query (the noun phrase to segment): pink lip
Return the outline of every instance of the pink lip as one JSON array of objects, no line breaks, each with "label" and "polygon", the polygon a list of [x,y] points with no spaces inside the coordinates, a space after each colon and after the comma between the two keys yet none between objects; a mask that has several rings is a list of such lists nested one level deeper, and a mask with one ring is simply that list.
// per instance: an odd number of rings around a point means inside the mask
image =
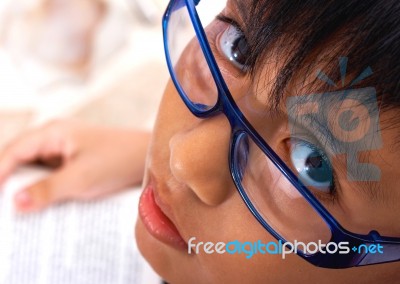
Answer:
[{"label": "pink lip", "polygon": [[150,234],[157,239],[162,242],[178,249],[185,249],[186,251],[187,246],[185,242],[181,236],[178,230],[171,220],[166,216],[162,210],[157,204],[155,200],[154,194],[154,190],[153,186],[149,183],[144,189],[140,198],[139,205],[139,215],[144,225]]}]

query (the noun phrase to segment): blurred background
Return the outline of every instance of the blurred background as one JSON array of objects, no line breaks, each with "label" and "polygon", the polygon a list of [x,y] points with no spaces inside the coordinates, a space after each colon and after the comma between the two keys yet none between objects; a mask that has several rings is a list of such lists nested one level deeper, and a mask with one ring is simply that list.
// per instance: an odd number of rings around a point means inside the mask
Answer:
[{"label": "blurred background", "polygon": [[[0,148],[18,134],[55,118],[71,118],[102,125],[151,129],[156,115],[159,101],[169,75],[165,64],[161,28],[161,18],[167,2],[159,0],[0,0]],[[14,212],[12,202],[14,193],[28,184],[46,176],[49,172],[34,168],[20,170],[10,178],[0,191],[0,284],[115,284],[136,283],[141,284],[160,283],[159,279],[139,254],[134,238],[133,230],[136,219],[139,190],[130,190],[108,198],[87,203],[72,202],[50,208],[40,213],[27,216],[20,216]]]},{"label": "blurred background", "polygon": [[0,8],[0,147],[19,132],[55,118],[70,117],[105,125],[151,128],[155,117],[159,100],[168,77],[168,72],[165,64],[161,30],[161,18],[167,2],[160,0],[1,0]]}]

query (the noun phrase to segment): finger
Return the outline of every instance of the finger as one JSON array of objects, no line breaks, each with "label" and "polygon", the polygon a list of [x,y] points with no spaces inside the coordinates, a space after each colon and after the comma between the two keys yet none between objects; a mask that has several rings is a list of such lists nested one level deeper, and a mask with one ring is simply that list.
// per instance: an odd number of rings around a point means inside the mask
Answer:
[{"label": "finger", "polygon": [[37,155],[38,150],[41,143],[39,135],[35,132],[30,132],[32,133],[25,134],[17,138],[12,141],[1,151],[0,156],[0,183],[2,183],[7,176],[19,165],[33,160]]},{"label": "finger", "polygon": [[14,169],[20,165],[40,159],[47,159],[52,156],[61,156],[62,154],[60,139],[54,135],[47,129],[39,129],[25,134],[10,142],[0,154],[0,185],[9,176]]},{"label": "finger", "polygon": [[64,167],[56,171],[48,177],[31,186],[20,191],[14,197],[14,202],[16,210],[21,213],[26,213],[40,211],[51,205],[72,199],[77,197],[77,193],[84,191],[85,184],[83,180],[79,178],[79,172],[74,171],[74,167],[71,163],[68,167]]}]

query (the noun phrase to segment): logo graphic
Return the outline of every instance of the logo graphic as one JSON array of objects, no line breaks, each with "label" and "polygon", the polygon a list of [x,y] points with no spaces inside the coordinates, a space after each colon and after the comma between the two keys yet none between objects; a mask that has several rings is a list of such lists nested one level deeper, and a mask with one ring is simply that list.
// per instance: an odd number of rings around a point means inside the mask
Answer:
[{"label": "logo graphic", "polygon": [[195,242],[197,237],[191,237],[188,242],[188,254],[198,254],[202,253],[209,254],[244,254],[247,260],[258,254],[265,255],[265,254],[280,255],[282,259],[286,259],[286,255],[296,254],[300,251],[308,256],[316,253],[329,254],[348,254],[352,251],[359,254],[384,254],[383,245],[370,244],[368,245],[363,244],[351,247],[349,243],[344,241],[337,243],[334,242],[324,243],[320,240],[317,242],[312,242],[306,243],[295,240],[292,242],[272,241],[265,243],[260,240],[253,242],[241,242],[237,240],[231,241],[227,243],[223,242],[219,242],[215,243],[211,242]]},{"label": "logo graphic", "polygon": [[[355,79],[350,83],[349,88],[340,91],[289,97],[287,101],[287,105],[289,120],[289,126],[292,137],[298,137],[304,135],[305,128],[310,132],[315,134],[315,137],[324,137],[316,144],[322,144],[330,149],[329,155],[337,155],[342,154],[346,155],[347,171],[347,178],[351,181],[376,181],[380,180],[381,174],[380,169],[375,165],[366,161],[360,162],[360,155],[364,152],[379,149],[382,145],[382,141],[379,124],[379,113],[375,88],[371,87],[361,88],[354,88],[355,85],[371,75],[372,75],[372,68],[368,67]],[[347,58],[342,56],[339,60],[342,88],[345,87],[347,64]],[[331,86],[338,87],[323,71],[317,71],[317,78]]]}]

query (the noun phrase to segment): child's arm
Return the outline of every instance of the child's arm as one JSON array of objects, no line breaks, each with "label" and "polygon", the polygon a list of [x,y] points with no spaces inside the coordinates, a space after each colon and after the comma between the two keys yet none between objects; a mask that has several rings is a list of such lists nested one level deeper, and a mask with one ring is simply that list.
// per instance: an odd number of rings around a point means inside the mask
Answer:
[{"label": "child's arm", "polygon": [[4,149],[0,151],[0,185],[10,175],[17,166],[28,163],[39,161],[47,165],[54,166],[55,170],[48,178],[24,190],[15,196],[16,208],[22,212],[38,211],[52,204],[72,199],[79,200],[85,200],[100,197],[141,182],[147,148],[150,138],[150,132],[105,128],[83,125],[79,122],[65,121],[58,121],[24,134],[13,141]]}]

